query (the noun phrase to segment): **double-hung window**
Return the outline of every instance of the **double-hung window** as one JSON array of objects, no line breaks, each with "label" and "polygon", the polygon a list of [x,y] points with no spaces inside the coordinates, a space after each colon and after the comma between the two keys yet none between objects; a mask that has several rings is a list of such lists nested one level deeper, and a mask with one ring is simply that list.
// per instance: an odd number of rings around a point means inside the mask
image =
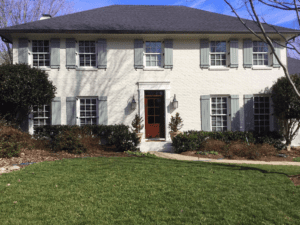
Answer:
[{"label": "double-hung window", "polygon": [[253,65],[268,65],[268,45],[266,43],[259,41],[253,41]]},{"label": "double-hung window", "polygon": [[96,98],[91,98],[85,97],[87,98],[80,98],[79,101],[79,116],[80,126],[85,125],[97,125],[98,113],[98,102]]},{"label": "double-hung window", "polygon": [[49,40],[32,40],[32,47],[33,63],[33,67],[49,67],[50,65],[50,53],[49,44]]},{"label": "double-hung window", "polygon": [[225,97],[212,97],[211,100],[211,121],[212,131],[225,131],[230,130],[228,121],[230,121],[229,118],[228,112],[229,110],[228,97],[224,96]]},{"label": "double-hung window", "polygon": [[210,52],[211,66],[226,66],[226,42],[224,41],[211,41]]},{"label": "double-hung window", "polygon": [[39,106],[35,105],[34,104],[32,112],[33,114],[33,126],[34,128],[40,126],[47,125],[51,125],[51,121],[50,114],[51,116],[50,105],[45,104],[47,105],[43,105]]},{"label": "double-hung window", "polygon": [[146,67],[157,68],[161,68],[162,66],[162,43],[159,41],[147,41],[145,42],[144,57],[144,65],[146,65]]},{"label": "double-hung window", "polygon": [[257,96],[258,97],[254,97],[254,130],[258,132],[269,131],[270,129],[270,102],[269,97],[265,97]]},{"label": "double-hung window", "polygon": [[79,66],[82,67],[96,67],[96,42],[94,41],[79,41]]}]

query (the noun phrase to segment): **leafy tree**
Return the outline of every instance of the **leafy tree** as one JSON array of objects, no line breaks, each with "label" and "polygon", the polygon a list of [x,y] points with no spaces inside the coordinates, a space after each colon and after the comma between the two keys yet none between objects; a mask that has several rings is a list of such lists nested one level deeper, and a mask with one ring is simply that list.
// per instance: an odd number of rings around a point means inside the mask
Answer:
[{"label": "leafy tree", "polygon": [[27,118],[31,111],[31,107],[34,105],[50,104],[52,100],[55,96],[56,87],[52,85],[52,81],[48,81],[48,75],[46,72],[36,68],[32,68],[28,65],[23,63],[21,64],[14,64],[0,65],[0,114],[5,117],[7,116],[7,120],[11,122],[16,123],[18,129],[22,122],[22,121]]},{"label": "leafy tree", "polygon": [[[278,120],[280,126],[279,131],[284,137],[289,150],[292,141],[298,133],[300,126],[300,100],[295,92],[291,91],[290,84],[286,77],[280,77],[277,81],[271,88],[271,97],[273,102],[274,114]],[[290,75],[293,82],[298,89],[300,89],[300,79],[299,75]]]}]

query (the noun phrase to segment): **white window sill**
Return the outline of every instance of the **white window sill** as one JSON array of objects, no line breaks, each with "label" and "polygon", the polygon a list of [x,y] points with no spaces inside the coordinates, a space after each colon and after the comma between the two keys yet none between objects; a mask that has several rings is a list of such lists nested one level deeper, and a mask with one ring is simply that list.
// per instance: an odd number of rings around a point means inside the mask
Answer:
[{"label": "white window sill", "polygon": [[230,69],[226,67],[224,67],[211,66],[207,69],[214,71],[215,70],[219,70],[217,71],[223,70],[227,71]]},{"label": "white window sill", "polygon": [[76,71],[98,71],[98,68],[76,68]]},{"label": "white window sill", "polygon": [[164,71],[164,68],[155,68],[147,67],[149,68],[145,68],[142,70],[147,71]]},{"label": "white window sill", "polygon": [[52,68],[44,67],[32,67],[35,68],[46,71],[50,71],[51,69]]},{"label": "white window sill", "polygon": [[253,65],[252,70],[272,70],[272,67],[266,67],[268,66],[262,67],[258,67],[254,66]]}]

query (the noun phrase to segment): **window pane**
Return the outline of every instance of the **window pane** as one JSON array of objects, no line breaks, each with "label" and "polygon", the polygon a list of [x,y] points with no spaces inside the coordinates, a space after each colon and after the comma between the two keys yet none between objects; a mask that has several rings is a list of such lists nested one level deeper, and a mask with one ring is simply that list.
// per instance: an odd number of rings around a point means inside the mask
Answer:
[{"label": "window pane", "polygon": [[148,102],[148,107],[153,107],[154,105],[154,100],[153,99],[149,99]]},{"label": "window pane", "polygon": [[89,53],[90,52],[89,47],[85,47],[85,53]]},{"label": "window pane", "polygon": [[159,116],[155,116],[155,123],[160,123],[160,117]]},{"label": "window pane", "polygon": [[213,59],[211,62],[211,65],[215,65],[215,61]]},{"label": "window pane", "polygon": [[222,65],[226,66],[226,61],[224,60],[222,60]]},{"label": "window pane", "polygon": [[85,112],[80,112],[80,117],[85,117]]},{"label": "window pane", "polygon": [[160,115],[160,108],[155,108],[155,115]]},{"label": "window pane", "polygon": [[79,53],[84,53],[84,47],[79,47]]},{"label": "window pane", "polygon": [[154,108],[148,108],[148,115],[154,115]]},{"label": "window pane", "polygon": [[154,116],[148,116],[148,122],[149,124],[153,124],[154,122]]},{"label": "window pane", "polygon": [[44,41],[44,46],[49,46],[49,41],[47,40]]}]

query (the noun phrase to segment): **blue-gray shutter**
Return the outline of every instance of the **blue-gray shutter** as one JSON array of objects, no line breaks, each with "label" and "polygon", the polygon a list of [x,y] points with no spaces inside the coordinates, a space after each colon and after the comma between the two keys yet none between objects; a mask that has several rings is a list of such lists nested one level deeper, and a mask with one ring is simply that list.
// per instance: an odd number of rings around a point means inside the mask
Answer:
[{"label": "blue-gray shutter", "polygon": [[169,39],[168,40],[164,40],[164,46],[165,44],[164,48],[165,56],[164,59],[165,57],[165,63],[164,68],[167,69],[173,69],[173,40]]},{"label": "blue-gray shutter", "polygon": [[20,63],[24,63],[28,64],[28,39],[26,38],[19,38],[19,42],[18,55],[18,61],[19,65]]},{"label": "blue-gray shutter", "polygon": [[56,97],[52,100],[51,105],[51,112],[52,110],[51,118],[52,116],[51,121],[51,125],[61,125],[61,97]]},{"label": "blue-gray shutter", "polygon": [[252,66],[253,49],[253,44],[251,39],[244,39],[243,47],[244,55],[244,60],[243,58],[244,63],[244,65],[243,63],[244,68],[251,68]]},{"label": "blue-gray shutter", "polygon": [[67,97],[66,100],[66,111],[67,125],[76,125],[76,97]]},{"label": "blue-gray shutter", "polygon": [[253,95],[244,95],[244,115],[245,127],[245,131],[255,130],[254,129],[254,99]]},{"label": "blue-gray shutter", "polygon": [[50,57],[51,57],[50,61],[50,65],[52,69],[59,69],[60,67],[60,40],[59,38],[55,38],[54,40],[54,38],[50,40],[51,52]]},{"label": "blue-gray shutter", "polygon": [[202,131],[211,131],[210,125],[211,121],[210,116],[210,95],[204,95],[202,96],[201,97],[201,127]]},{"label": "blue-gray shutter", "polygon": [[107,44],[106,39],[98,39],[98,68],[101,69],[106,69],[107,67]]},{"label": "blue-gray shutter", "polygon": [[237,68],[238,66],[238,40],[236,39],[232,40],[230,40],[230,67],[233,68]]},{"label": "blue-gray shutter", "polygon": [[[280,59],[280,52],[281,46],[276,43],[273,41],[274,49],[275,47],[275,52]],[[273,67],[275,68],[279,68],[280,66],[280,65],[276,58],[274,54],[273,55]],[[274,40],[278,42],[280,41],[278,40]]]},{"label": "blue-gray shutter", "polygon": [[73,38],[69,38],[71,39],[66,39],[66,68],[69,69],[69,68],[74,69],[76,68],[76,63],[75,46],[75,39]]},{"label": "blue-gray shutter", "polygon": [[209,40],[207,39],[201,39],[200,42],[200,67],[203,68],[208,68],[209,66]]},{"label": "blue-gray shutter", "polygon": [[99,124],[106,125],[108,125],[108,115],[107,100],[107,96],[98,96],[98,106],[99,120]]},{"label": "blue-gray shutter", "polygon": [[231,131],[239,131],[240,129],[240,117],[238,112],[239,110],[239,95],[231,95]]},{"label": "blue-gray shutter", "polygon": [[137,69],[143,69],[143,40],[141,39],[135,39],[134,42],[134,68]]}]

